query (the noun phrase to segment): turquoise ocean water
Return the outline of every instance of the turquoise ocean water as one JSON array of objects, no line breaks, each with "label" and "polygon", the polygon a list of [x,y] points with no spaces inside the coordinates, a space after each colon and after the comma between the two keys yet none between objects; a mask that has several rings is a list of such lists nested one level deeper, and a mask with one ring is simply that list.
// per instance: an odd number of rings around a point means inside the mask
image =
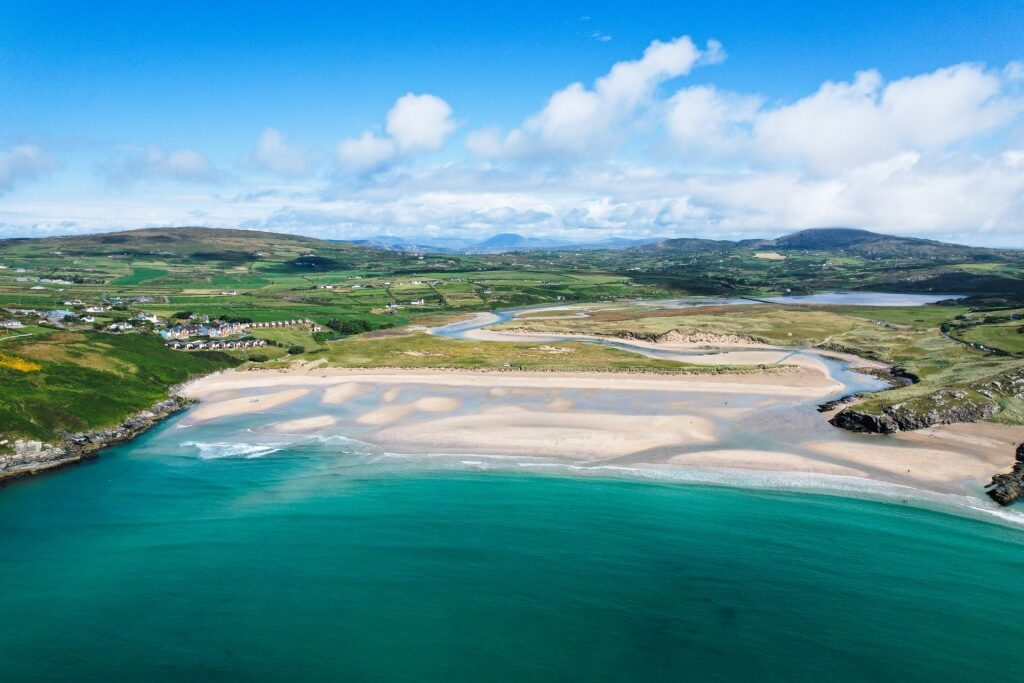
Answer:
[{"label": "turquoise ocean water", "polygon": [[347,444],[298,444],[273,452],[202,459],[171,422],[94,462],[11,486],[0,492],[0,681],[342,680],[519,681],[576,680],[964,681],[989,677],[996,665],[1017,676],[1024,666],[1024,530],[905,505],[831,496],[706,486],[503,473],[437,471],[384,465]]}]

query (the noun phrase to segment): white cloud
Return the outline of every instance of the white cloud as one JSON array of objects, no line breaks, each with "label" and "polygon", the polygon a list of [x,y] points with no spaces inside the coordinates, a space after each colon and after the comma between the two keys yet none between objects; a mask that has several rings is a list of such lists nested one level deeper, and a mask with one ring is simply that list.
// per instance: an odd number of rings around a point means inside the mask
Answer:
[{"label": "white cloud", "polygon": [[311,166],[310,154],[301,148],[287,142],[283,134],[274,128],[267,128],[262,132],[251,158],[256,165],[283,177],[299,177],[307,174]]},{"label": "white cloud", "polygon": [[37,145],[31,144],[15,145],[6,152],[0,150],[0,193],[10,190],[15,184],[32,179],[56,166],[54,158]]},{"label": "white cloud", "polygon": [[[510,229],[528,234],[591,240],[606,236],[696,236],[722,238],[762,237],[811,226],[849,225],[899,234],[936,237],[964,242],[1020,247],[1019,227],[1024,211],[1024,149],[985,158],[974,155],[923,155],[911,152],[831,176],[809,175],[793,170],[682,172],[617,163],[540,170],[519,165],[498,168],[478,163],[422,167],[371,177],[366,184],[328,197],[317,183],[283,192],[264,192],[228,199],[199,185],[196,192],[69,201],[5,201],[0,210],[0,234],[30,234],[193,223],[200,210],[203,224],[305,233],[334,238],[364,237],[371,234],[483,236]],[[65,222],[68,215],[76,217],[74,226]]]},{"label": "white cloud", "polygon": [[748,140],[746,125],[753,121],[763,101],[761,97],[753,95],[744,95],[719,91],[712,86],[696,86],[679,90],[668,100],[665,115],[666,133],[683,152],[709,152],[721,154],[730,154],[741,148]]},{"label": "white cloud", "polygon": [[216,182],[221,179],[221,174],[204,154],[192,149],[184,149],[167,152],[156,146],[149,146],[143,149],[128,149],[126,154],[107,163],[106,168],[107,181],[115,185],[128,185],[140,179],[167,179],[181,182],[202,183]]},{"label": "white cloud", "polygon": [[402,152],[417,150],[437,150],[442,147],[446,139],[457,127],[451,117],[452,109],[448,103],[432,94],[417,95],[408,93],[398,99],[386,117],[386,130]]},{"label": "white cloud", "polygon": [[591,90],[577,81],[551,95],[543,109],[503,136],[496,130],[476,131],[466,139],[470,150],[482,156],[512,156],[542,153],[592,154],[609,151],[622,141],[630,120],[640,108],[649,103],[657,87],[668,80],[687,74],[699,63],[716,63],[724,60],[724,52],[717,41],[709,41],[705,50],[700,50],[688,36],[681,36],[668,42],[654,41],[647,47],[640,59],[616,63],[607,74],[597,79]]},{"label": "white cloud", "polygon": [[360,137],[341,140],[337,146],[337,160],[342,168],[359,173],[381,169],[400,155],[421,151],[436,151],[442,148],[447,138],[454,132],[458,125],[452,118],[453,110],[447,102],[434,95],[408,93],[398,99],[386,115],[385,129],[387,137],[377,136],[370,131],[365,131]]},{"label": "white cloud", "polygon": [[366,130],[360,138],[343,140],[337,144],[337,156],[339,164],[344,168],[358,172],[374,170],[383,166],[395,156],[397,149],[396,144],[390,139],[379,137]]},{"label": "white cloud", "polygon": [[[336,144],[337,165],[351,173],[310,177],[316,153],[294,148],[275,129],[266,130],[252,156],[284,178],[248,178],[222,174],[196,150],[131,149],[110,173],[124,182],[143,177],[222,182],[217,187],[149,185],[114,199],[71,195],[58,202],[5,201],[0,210],[0,232],[109,228],[111,214],[131,227],[191,222],[311,233],[329,237],[362,237],[372,233],[478,235],[512,229],[529,234],[591,239],[608,235],[656,236],[755,237],[820,225],[842,225],[967,242],[1022,246],[1020,227],[1024,220],[1024,68],[1018,62],[999,69],[966,63],[890,81],[872,69],[810,89],[804,97],[778,102],[761,93],[732,92],[704,84],[665,89],[668,82],[701,64],[722,60],[722,49],[712,42],[703,51],[684,37],[651,44],[639,59],[617,63],[591,85],[574,83],[553,93],[544,107],[510,130],[478,129],[467,135],[466,146],[475,153],[438,162],[420,153],[441,150],[456,129],[451,106],[436,96],[410,93],[398,99],[378,127]],[[47,168],[42,151],[30,146],[0,152],[0,190]]]},{"label": "white cloud", "polygon": [[881,74],[872,70],[859,72],[852,82],[826,82],[816,93],[792,104],[759,113],[754,126],[754,152],[760,160],[772,163],[792,161],[803,163],[817,172],[833,173],[881,160],[906,151],[930,151],[992,132],[1010,122],[1022,109],[1022,100],[1003,94],[1003,82],[999,74],[986,71],[978,65],[962,64],[884,84]]}]

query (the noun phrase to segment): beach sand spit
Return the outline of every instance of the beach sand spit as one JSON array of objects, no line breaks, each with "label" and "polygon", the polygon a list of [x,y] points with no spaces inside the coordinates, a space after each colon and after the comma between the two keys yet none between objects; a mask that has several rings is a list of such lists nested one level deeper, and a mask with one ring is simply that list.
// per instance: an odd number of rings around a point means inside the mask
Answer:
[{"label": "beach sand spit", "polygon": [[253,396],[248,396],[205,404],[189,412],[184,424],[191,424],[227,416],[258,412],[277,407],[301,397],[309,393],[309,388],[293,388],[270,393]]}]

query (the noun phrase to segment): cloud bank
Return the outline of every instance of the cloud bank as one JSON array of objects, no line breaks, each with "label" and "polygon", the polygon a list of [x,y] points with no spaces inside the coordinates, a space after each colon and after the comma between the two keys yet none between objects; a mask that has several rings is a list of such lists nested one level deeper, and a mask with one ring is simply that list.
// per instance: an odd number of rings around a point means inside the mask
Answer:
[{"label": "cloud bank", "polygon": [[[26,191],[57,163],[32,144],[0,151],[0,191],[11,195],[0,210],[0,234],[33,234],[57,230],[92,230],[191,223],[299,232],[339,238],[385,233],[464,236],[505,230],[586,239],[609,235],[743,237],[825,225],[843,225],[984,244],[1024,247],[1024,66],[963,63],[890,79],[874,68],[840,75],[801,96],[782,102],[762,92],[737,92],[713,86],[714,66],[725,59],[725,49],[712,39],[700,47],[688,35],[654,42],[635,58],[613,64],[591,83],[573,82],[550,92],[540,110],[520,113],[509,128],[456,119],[455,107],[438,95],[406,93],[397,99],[377,126],[340,139],[330,160],[290,143],[277,129],[267,127],[244,163],[225,173],[197,149],[132,148],[105,168],[106,176],[140,186],[158,180],[188,183],[193,191],[127,194],[102,202],[71,199],[60,206],[31,200]],[[703,82],[689,80],[698,68]]]}]

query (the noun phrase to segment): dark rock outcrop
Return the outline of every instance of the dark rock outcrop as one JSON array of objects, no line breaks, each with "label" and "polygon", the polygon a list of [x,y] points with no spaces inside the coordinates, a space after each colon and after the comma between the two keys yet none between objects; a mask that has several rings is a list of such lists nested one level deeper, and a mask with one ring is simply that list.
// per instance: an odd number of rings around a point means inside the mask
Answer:
[{"label": "dark rock outcrop", "polygon": [[1016,448],[1016,461],[1010,473],[994,475],[986,493],[1001,506],[1007,506],[1024,497],[1024,442]]},{"label": "dark rock outcrop", "polygon": [[916,398],[912,401],[886,406],[879,412],[868,411],[857,407],[848,408],[835,415],[829,422],[835,426],[857,432],[888,433],[921,429],[935,425],[962,422],[974,422],[986,419],[1000,411],[999,403],[991,397],[983,395],[978,391],[967,389],[941,389],[926,396]]},{"label": "dark rock outcrop", "polygon": [[74,463],[93,457],[100,449],[128,441],[189,404],[187,399],[174,395],[153,405],[149,410],[142,411],[129,417],[116,427],[73,434],[63,434],[63,443],[59,445],[44,444],[37,441],[17,441],[13,454],[0,455],[0,481],[7,479],[28,475]]},{"label": "dark rock outcrop", "polygon": [[852,394],[843,397],[825,402],[817,406],[817,411],[821,413],[829,412],[858,401],[862,398],[862,394]]}]

